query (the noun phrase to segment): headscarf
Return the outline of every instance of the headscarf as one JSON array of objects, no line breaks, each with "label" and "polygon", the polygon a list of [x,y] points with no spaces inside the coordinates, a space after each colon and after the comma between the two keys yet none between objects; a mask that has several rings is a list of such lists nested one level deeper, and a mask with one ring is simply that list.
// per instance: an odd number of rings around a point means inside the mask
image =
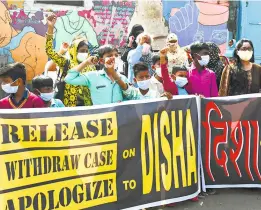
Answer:
[{"label": "headscarf", "polygon": [[137,24],[133,26],[129,35],[127,42],[129,42],[129,38],[132,36],[134,36],[134,40],[132,45],[134,49],[135,48],[137,47],[136,39],[138,36],[140,34],[144,32],[144,28],[141,26],[143,25]]},{"label": "headscarf", "polygon": [[[87,44],[87,39],[85,38],[78,38],[80,39],[73,40],[70,46],[68,51],[69,55],[70,63],[70,68],[72,68],[79,65],[79,63],[77,59],[77,56],[78,52],[77,52],[79,44],[83,41],[86,41]],[[77,86],[77,90],[79,94],[78,97],[79,97],[84,101],[84,105],[86,106],[88,105],[92,105],[90,92],[88,88],[83,86]],[[95,66],[91,66],[87,65],[82,71],[82,73],[83,73],[95,70]],[[70,88],[71,92],[75,92],[74,91],[72,87]]]},{"label": "headscarf", "polygon": [[87,39],[83,38],[79,38],[81,39],[77,39],[72,42],[70,46],[68,51],[70,56],[70,62],[72,66],[79,65],[79,63],[77,59],[77,56],[78,52],[77,52],[79,44],[84,41],[85,42],[87,43]]},{"label": "headscarf", "polygon": [[221,52],[219,48],[216,44],[211,42],[207,42],[207,46],[208,44],[210,51],[209,49],[210,55],[210,60],[207,66],[207,68],[208,68],[215,72],[217,80],[217,82],[218,88],[220,83],[222,72],[225,66],[224,65],[219,56],[220,52]]}]

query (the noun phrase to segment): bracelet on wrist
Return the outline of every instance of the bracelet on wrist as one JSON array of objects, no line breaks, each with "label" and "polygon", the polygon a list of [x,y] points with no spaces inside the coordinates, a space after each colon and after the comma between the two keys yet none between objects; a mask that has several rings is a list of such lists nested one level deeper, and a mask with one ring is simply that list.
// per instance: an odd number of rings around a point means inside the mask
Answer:
[{"label": "bracelet on wrist", "polygon": [[51,36],[55,35],[54,34],[50,34],[46,32],[46,35]]}]

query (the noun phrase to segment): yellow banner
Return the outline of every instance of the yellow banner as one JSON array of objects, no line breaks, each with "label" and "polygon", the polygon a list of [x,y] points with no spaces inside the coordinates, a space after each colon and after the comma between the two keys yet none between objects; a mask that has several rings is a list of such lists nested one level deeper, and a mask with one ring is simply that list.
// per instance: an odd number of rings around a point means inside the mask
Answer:
[{"label": "yellow banner", "polygon": [[1,179],[1,186],[0,190],[4,190],[16,187],[25,186],[37,183],[68,177],[91,174],[116,170],[117,162],[117,144],[115,143],[106,145],[96,146],[66,150],[48,150],[34,151],[2,155],[0,163]]},{"label": "yellow banner", "polygon": [[21,190],[10,193],[0,195],[0,204],[1,210],[11,210],[15,209],[24,210],[47,209],[72,210],[82,209],[89,207],[96,206],[117,201],[116,173],[112,173],[108,174],[102,175],[97,175],[80,179],[80,178],[46,185],[38,187]]},{"label": "yellow banner", "polygon": [[1,119],[0,130],[0,137],[1,141],[0,146],[0,151],[5,151],[39,147],[69,147],[81,145],[93,144],[113,141],[117,141],[118,132],[116,112],[108,112],[106,113],[88,115],[84,115],[65,117],[55,117],[46,119],[42,118],[22,119]]}]

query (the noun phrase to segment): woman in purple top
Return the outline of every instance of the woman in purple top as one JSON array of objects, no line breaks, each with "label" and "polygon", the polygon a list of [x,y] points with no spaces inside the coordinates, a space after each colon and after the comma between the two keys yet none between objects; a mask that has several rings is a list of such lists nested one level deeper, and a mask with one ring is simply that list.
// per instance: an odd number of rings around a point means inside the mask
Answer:
[{"label": "woman in purple top", "polygon": [[210,59],[209,52],[209,48],[207,44],[205,43],[197,43],[199,42],[192,44],[190,48],[192,59],[193,57],[193,63],[190,70],[189,69],[188,78],[188,84],[186,88],[186,89],[190,95],[191,94],[201,95],[205,97],[217,97],[218,95],[218,89],[216,80],[216,76],[214,72],[206,67],[208,64]]}]

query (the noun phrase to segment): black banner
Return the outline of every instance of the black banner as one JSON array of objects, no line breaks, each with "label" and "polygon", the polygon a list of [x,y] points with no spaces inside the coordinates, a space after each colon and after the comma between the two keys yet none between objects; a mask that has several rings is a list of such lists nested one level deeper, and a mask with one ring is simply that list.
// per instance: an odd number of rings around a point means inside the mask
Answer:
[{"label": "black banner", "polygon": [[10,110],[0,111],[0,155],[1,159],[0,166],[1,173],[0,190],[1,209],[11,210],[42,209],[52,210],[61,208],[76,209],[95,209],[99,210],[118,209],[140,209],[189,199],[194,197],[199,193],[198,142],[198,115],[196,97],[186,97],[181,99],[133,104],[120,104],[116,106],[84,108],[21,110],[17,114]]},{"label": "black banner", "polygon": [[261,103],[261,99],[258,95],[250,96],[245,96],[229,97],[214,99],[201,99],[201,117],[202,123],[201,128],[201,151],[203,166],[205,182],[207,188],[250,187],[261,187],[261,175],[260,168],[261,164],[260,147],[260,127],[261,111],[260,107]]}]

